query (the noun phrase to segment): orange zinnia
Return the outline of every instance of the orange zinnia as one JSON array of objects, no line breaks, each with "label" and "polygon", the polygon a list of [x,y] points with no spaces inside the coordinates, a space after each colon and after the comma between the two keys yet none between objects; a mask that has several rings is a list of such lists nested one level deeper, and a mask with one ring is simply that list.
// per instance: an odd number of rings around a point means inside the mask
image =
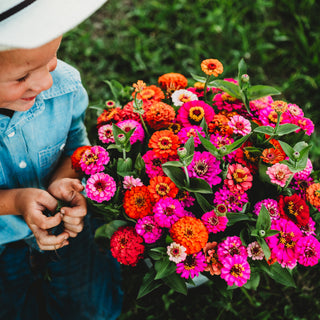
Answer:
[{"label": "orange zinnia", "polygon": [[91,149],[91,146],[80,146],[82,147],[78,147],[73,153],[71,157],[72,167],[74,170],[78,171],[82,171],[81,168],[80,163],[79,163],[81,158],[83,154],[86,150]]},{"label": "orange zinnia", "polygon": [[208,75],[213,75],[216,77],[223,72],[223,66],[221,62],[219,60],[215,59],[206,59],[201,62],[201,68],[204,73]]},{"label": "orange zinnia", "polygon": [[187,254],[192,254],[198,252],[203,248],[204,248],[208,240],[208,232],[205,226],[201,220],[194,217],[187,216],[183,217],[173,224],[170,230],[170,235],[175,242],[185,247]]},{"label": "orange zinnia", "polygon": [[286,155],[276,148],[267,148],[269,149],[264,149],[262,153],[261,158],[264,162],[271,164],[274,164],[284,160],[286,156]]},{"label": "orange zinnia", "polygon": [[306,193],[306,198],[309,203],[313,206],[317,208],[320,208],[320,183],[313,183],[307,188]]},{"label": "orange zinnia", "polygon": [[163,176],[157,176],[150,179],[150,183],[148,187],[150,193],[153,197],[154,201],[158,201],[162,198],[166,198],[168,197],[175,198],[178,193],[179,190],[174,183],[169,177]]},{"label": "orange zinnia", "polygon": [[[143,100],[153,100],[160,101],[165,98],[163,91],[158,87],[154,85],[149,85],[151,86],[144,87],[141,91],[137,93],[137,98]],[[136,92],[133,92],[132,96],[135,97]]]},{"label": "orange zinnia", "polygon": [[124,196],[123,205],[125,212],[130,218],[137,219],[141,218],[148,215],[152,214],[153,203],[153,199],[151,195],[147,186],[136,186],[126,191]]},{"label": "orange zinnia", "polygon": [[216,114],[208,125],[208,129],[209,133],[220,133],[220,135],[226,136],[231,136],[233,132],[233,129],[228,125],[229,119],[225,115],[221,114]]},{"label": "orange zinnia", "polygon": [[145,119],[149,126],[154,129],[157,130],[168,127],[171,122],[175,119],[175,111],[172,106],[160,101],[158,102],[154,102],[145,114]]},{"label": "orange zinnia", "polygon": [[112,108],[106,109],[101,113],[97,119],[97,124],[100,125],[106,124],[112,122],[117,122],[121,120],[122,120],[122,112],[121,108],[117,107],[116,108]]},{"label": "orange zinnia", "polygon": [[162,158],[166,158],[170,156],[173,156],[177,154],[177,150],[180,146],[180,141],[177,135],[175,135],[172,131],[168,130],[163,130],[161,131],[156,131],[151,137],[149,141],[148,147],[152,149],[158,157]]},{"label": "orange zinnia", "polygon": [[164,74],[158,78],[158,82],[162,89],[164,89],[167,93],[170,96],[172,92],[179,89],[183,89],[187,87],[188,81],[186,77],[179,73],[167,73],[165,74]]}]

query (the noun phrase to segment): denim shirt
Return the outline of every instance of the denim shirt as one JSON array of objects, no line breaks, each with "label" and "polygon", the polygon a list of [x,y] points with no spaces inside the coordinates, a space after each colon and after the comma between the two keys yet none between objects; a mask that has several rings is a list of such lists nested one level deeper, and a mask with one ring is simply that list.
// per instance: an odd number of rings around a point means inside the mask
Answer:
[{"label": "denim shirt", "polygon": [[[29,110],[22,112],[15,112],[12,118],[0,114],[0,188],[5,189],[34,187],[44,189],[61,156],[70,156],[77,147],[89,144],[84,123],[85,112],[88,102],[88,96],[81,83],[79,72],[59,59],[57,67],[51,74],[53,79],[53,84],[51,88],[39,94],[36,98],[35,103]],[[0,220],[0,254],[4,244],[30,237],[32,233],[22,217],[17,215],[1,215]]]}]

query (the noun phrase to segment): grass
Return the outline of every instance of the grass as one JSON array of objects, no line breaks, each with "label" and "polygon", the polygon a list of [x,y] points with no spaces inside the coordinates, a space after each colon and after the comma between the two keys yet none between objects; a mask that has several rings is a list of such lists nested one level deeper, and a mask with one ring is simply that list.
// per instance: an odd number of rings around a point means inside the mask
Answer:
[{"label": "grass", "polygon": [[[314,122],[316,126],[311,157],[316,168],[320,167],[319,159],[320,153],[319,125],[320,111],[320,63],[319,59],[320,45],[320,21],[318,17],[320,6],[319,1],[313,0],[219,0],[110,0],[98,12],[66,35],[60,50],[60,57],[80,70],[84,84],[88,91],[91,105],[101,104],[112,96],[105,80],[117,80],[125,85],[130,85],[140,79],[149,84],[156,84],[158,76],[168,72],[180,72],[190,79],[190,73],[200,73],[200,62],[206,58],[217,58],[223,63],[225,71],[223,77],[235,77],[239,59],[245,58],[252,84],[264,84],[274,86],[282,92],[281,98],[289,102],[298,104]],[[187,297],[172,292],[162,287],[149,296],[136,301],[137,288],[141,279],[144,266],[139,266],[133,274],[131,269],[123,268],[125,297],[123,312],[118,320],[135,319],[176,319],[180,317],[187,319],[280,319],[311,320],[320,318],[318,267],[308,270],[301,270],[300,275],[296,275],[297,288],[285,288],[265,279],[257,292],[244,291],[240,289],[230,290],[227,296],[222,296],[214,283],[208,283],[198,288],[191,289]],[[89,131],[96,114],[88,111],[87,124]]]}]

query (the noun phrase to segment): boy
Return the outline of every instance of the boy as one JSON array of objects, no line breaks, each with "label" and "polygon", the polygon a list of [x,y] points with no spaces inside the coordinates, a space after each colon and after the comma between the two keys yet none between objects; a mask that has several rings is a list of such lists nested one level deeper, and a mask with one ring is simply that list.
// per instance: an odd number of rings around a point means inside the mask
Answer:
[{"label": "boy", "polygon": [[[57,52],[62,38],[61,34],[78,24],[105,2],[105,0],[57,0],[53,1],[43,0],[2,0],[0,6],[0,319],[113,319],[117,318],[121,309],[120,271],[115,261],[109,256],[98,251],[93,239],[94,227],[87,210],[79,175],[72,169],[70,156],[77,147],[89,144],[83,120],[88,100],[77,71],[57,58]],[[63,231],[57,235],[52,233],[52,228],[57,226],[63,221]],[[64,204],[56,214],[58,200],[62,200]],[[39,288],[44,296],[39,302]],[[46,216],[44,212],[51,212],[52,216]]]}]

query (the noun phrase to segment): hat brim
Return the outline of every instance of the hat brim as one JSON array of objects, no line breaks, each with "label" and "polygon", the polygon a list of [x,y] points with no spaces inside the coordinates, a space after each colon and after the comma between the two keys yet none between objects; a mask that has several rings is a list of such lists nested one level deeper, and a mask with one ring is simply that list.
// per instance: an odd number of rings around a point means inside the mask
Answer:
[{"label": "hat brim", "polygon": [[25,8],[6,19],[0,22],[0,51],[21,48],[30,49],[39,47],[53,40],[62,35],[76,26],[87,18],[105,3],[108,0],[37,0]]}]

